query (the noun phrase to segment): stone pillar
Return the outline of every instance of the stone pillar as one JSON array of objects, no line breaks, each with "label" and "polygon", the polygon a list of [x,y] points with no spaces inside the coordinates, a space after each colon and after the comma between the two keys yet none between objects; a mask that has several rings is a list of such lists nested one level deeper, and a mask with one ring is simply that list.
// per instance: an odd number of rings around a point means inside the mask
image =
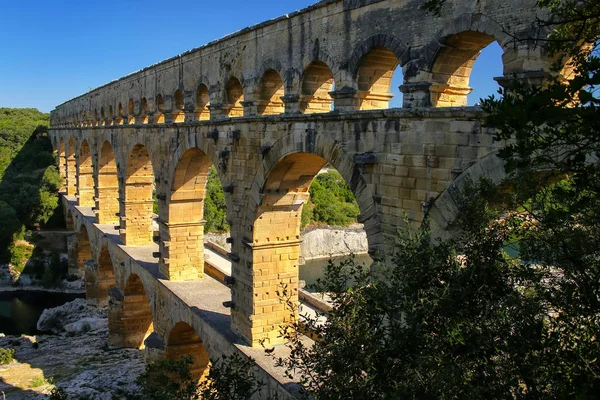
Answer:
[{"label": "stone pillar", "polygon": [[357,91],[353,88],[346,86],[339,89],[328,93],[334,100],[334,110],[342,112],[350,112],[359,109],[359,101],[356,95]]},{"label": "stone pillar", "polygon": [[150,334],[152,330],[152,315],[148,304],[148,300],[145,294],[132,294],[124,295],[119,288],[113,287],[108,292],[109,296],[108,313],[109,337],[109,346],[119,348],[127,348],[144,349],[144,341]]},{"label": "stone pillar", "polygon": [[108,291],[115,283],[114,273],[112,272],[112,268],[100,268],[98,264],[95,260],[88,260],[85,265],[85,279],[86,299],[89,304],[98,307],[104,307],[108,306],[109,300]]},{"label": "stone pillar", "polygon": [[427,108],[431,107],[431,99],[430,88],[432,84],[429,82],[410,82],[399,86],[399,90],[403,93],[403,108]]},{"label": "stone pillar", "polygon": [[[285,292],[285,297],[295,305],[298,300],[298,269],[301,239],[296,239],[271,242],[256,242],[249,244],[252,254],[252,261],[247,269],[241,266],[232,295],[234,306],[232,310],[232,324],[235,331],[254,347],[264,345],[269,346],[280,344],[284,341],[280,336],[280,327],[284,324],[297,319],[297,312],[288,308],[280,296]],[[273,231],[280,229],[279,225],[273,224]]]},{"label": "stone pillar", "polygon": [[196,114],[194,109],[187,109],[185,110],[184,111],[185,117],[185,121],[186,123],[193,122],[196,120]]},{"label": "stone pillar", "polygon": [[245,117],[256,116],[258,113],[258,109],[257,102],[255,101],[250,100],[246,100],[240,102],[243,108],[243,116]]},{"label": "stone pillar", "polygon": [[68,257],[67,261],[68,267],[68,275],[78,275],[78,239],[76,235],[71,235],[67,237],[67,251]]},{"label": "stone pillar", "polygon": [[493,79],[498,82],[499,85],[506,89],[510,89],[511,84],[515,80],[526,87],[537,87],[544,86],[548,83],[552,76],[552,74],[548,72],[542,71],[528,71],[515,74],[511,76],[507,76],[497,77]]},{"label": "stone pillar", "polygon": [[216,120],[223,119],[228,117],[227,112],[227,110],[224,104],[220,103],[212,103],[207,106],[210,111],[210,120]]},{"label": "stone pillar", "polygon": [[74,152],[73,154],[67,155],[66,163],[67,181],[67,196],[75,196],[77,192],[76,185],[77,176],[76,165],[76,160]]},{"label": "stone pillar", "polygon": [[77,177],[77,188],[78,202],[79,206],[86,207],[95,207],[94,194],[94,190],[93,171],[91,163],[91,159],[90,162],[85,165],[80,164],[79,173]]},{"label": "stone pillar", "polygon": [[432,83],[430,87],[431,101],[432,105],[436,107],[463,107],[468,105],[468,96],[473,90],[473,88],[461,86],[453,86],[448,84]]},{"label": "stone pillar", "polygon": [[125,347],[125,331],[123,321],[123,303],[124,297],[123,293],[119,288],[113,287],[108,292],[108,345],[113,348],[121,348]]},{"label": "stone pillar", "polygon": [[145,359],[146,363],[158,361],[164,359],[166,356],[165,351],[166,347],[163,341],[157,333],[153,332],[145,339],[144,344],[145,354]]},{"label": "stone pillar", "polygon": [[285,110],[285,114],[299,114],[301,113],[300,108],[300,96],[297,94],[289,94],[280,97],[284,104]]},{"label": "stone pillar", "polygon": [[153,239],[152,223],[153,207],[153,200],[126,200],[122,199],[120,210],[120,237],[122,241],[126,246],[143,245],[152,243]]},{"label": "stone pillar", "polygon": [[159,266],[159,271],[167,279],[177,281],[184,281],[195,280],[203,277],[204,271],[204,248],[203,237],[205,221],[197,222],[188,222],[170,223],[160,221],[160,229],[161,245],[160,249],[161,256]]},{"label": "stone pillar", "polygon": [[118,224],[120,220],[118,216],[119,212],[119,190],[118,186],[98,186],[96,189],[96,210],[97,220],[99,224],[108,224],[113,225]]}]

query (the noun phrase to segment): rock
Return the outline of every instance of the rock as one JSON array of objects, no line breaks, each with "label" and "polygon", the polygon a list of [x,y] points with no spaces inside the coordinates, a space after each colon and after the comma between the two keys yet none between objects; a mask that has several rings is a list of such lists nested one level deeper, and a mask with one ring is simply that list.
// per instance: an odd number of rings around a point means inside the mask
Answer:
[{"label": "rock", "polygon": [[78,290],[83,289],[85,285],[84,282],[83,278],[73,281],[63,280],[62,284],[64,288],[74,290]]},{"label": "rock", "polygon": [[49,331],[54,333],[69,332],[84,332],[106,328],[106,326],[102,326],[97,320],[102,318],[106,318],[106,311],[95,307],[89,307],[84,299],[77,299],[55,308],[44,310],[37,323],[37,329],[41,331]]},{"label": "rock", "polygon": [[96,318],[93,317],[89,318],[84,318],[75,322],[68,324],[64,326],[64,331],[72,333],[84,333],[96,331],[106,329],[108,329],[107,320],[102,318]]},{"label": "rock", "polygon": [[347,228],[331,227],[305,230],[302,234],[301,256],[306,260],[325,258],[354,254],[355,255],[368,253],[368,245],[366,233],[362,228],[362,225]]}]

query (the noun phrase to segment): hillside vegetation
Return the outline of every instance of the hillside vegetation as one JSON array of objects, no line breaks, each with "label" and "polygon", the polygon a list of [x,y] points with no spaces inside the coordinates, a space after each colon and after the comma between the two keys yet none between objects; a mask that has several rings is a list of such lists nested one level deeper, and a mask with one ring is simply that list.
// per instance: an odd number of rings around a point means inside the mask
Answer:
[{"label": "hillside vegetation", "polygon": [[58,204],[57,192],[61,184],[61,179],[58,173],[51,143],[47,135],[50,115],[34,109],[22,109],[0,108],[0,222],[0,262],[5,263],[11,261],[13,265],[23,264],[28,257],[28,245],[21,243],[26,231],[46,225],[57,208]]}]

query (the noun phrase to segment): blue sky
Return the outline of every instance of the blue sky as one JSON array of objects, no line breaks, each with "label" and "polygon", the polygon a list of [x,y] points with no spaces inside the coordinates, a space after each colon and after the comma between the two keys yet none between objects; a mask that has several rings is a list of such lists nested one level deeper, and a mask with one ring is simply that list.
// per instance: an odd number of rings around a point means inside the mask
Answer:
[{"label": "blue sky", "polygon": [[[96,1],[66,0],[22,0],[18,1],[4,1],[0,7],[0,98],[0,107],[32,107],[48,112],[57,105],[89,90],[147,66],[171,57],[243,28],[305,7],[317,1],[315,0],[204,1],[173,3],[154,0]],[[477,90],[470,96],[470,104],[476,103],[478,98],[495,92],[497,88],[491,77],[501,75],[500,49],[485,52],[478,60],[472,75],[471,86]],[[401,79],[400,74],[395,73],[393,91],[396,95]]]}]

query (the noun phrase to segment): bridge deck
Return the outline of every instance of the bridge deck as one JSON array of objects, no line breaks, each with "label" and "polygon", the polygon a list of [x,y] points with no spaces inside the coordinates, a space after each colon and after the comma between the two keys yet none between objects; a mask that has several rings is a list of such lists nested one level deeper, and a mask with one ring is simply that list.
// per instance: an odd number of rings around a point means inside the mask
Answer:
[{"label": "bridge deck", "polygon": [[[63,194],[70,207],[82,216],[85,221],[88,229],[93,227],[111,243],[121,249],[131,261],[141,267],[142,271],[135,272],[150,275],[157,283],[169,292],[169,297],[176,300],[176,310],[189,310],[197,318],[201,319],[201,325],[206,326],[220,337],[216,340],[211,340],[211,335],[203,339],[208,347],[222,348],[222,343],[228,342],[245,355],[254,359],[260,369],[269,375],[284,388],[292,393],[297,392],[297,385],[286,377],[282,368],[275,367],[275,358],[288,356],[289,352],[285,346],[276,346],[271,355],[266,355],[263,348],[253,348],[245,344],[239,336],[232,330],[230,312],[229,308],[224,307],[223,303],[231,300],[231,289],[209,275],[195,281],[181,282],[171,281],[160,278],[158,271],[158,260],[152,255],[159,250],[158,244],[152,244],[136,246],[124,246],[120,239],[118,230],[112,225],[101,225],[95,223],[95,215],[91,207],[84,207],[78,206],[75,196],[68,196]],[[211,255],[212,261],[222,268],[223,273],[231,274],[231,262],[207,248]]]}]

